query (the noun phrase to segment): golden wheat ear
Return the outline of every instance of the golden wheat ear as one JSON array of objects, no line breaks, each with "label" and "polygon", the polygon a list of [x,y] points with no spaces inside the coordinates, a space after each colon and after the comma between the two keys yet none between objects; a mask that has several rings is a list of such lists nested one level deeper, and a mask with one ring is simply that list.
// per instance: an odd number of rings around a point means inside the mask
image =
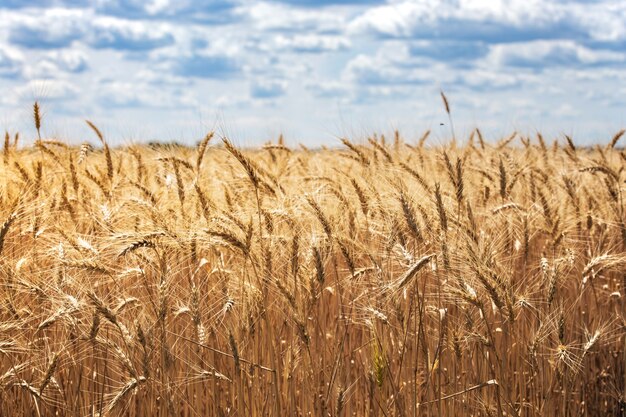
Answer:
[{"label": "golden wheat ear", "polygon": [[41,110],[38,102],[36,100],[33,106],[33,118],[35,126],[37,133],[37,139],[39,143],[42,140],[41,133],[41,125],[42,121]]}]

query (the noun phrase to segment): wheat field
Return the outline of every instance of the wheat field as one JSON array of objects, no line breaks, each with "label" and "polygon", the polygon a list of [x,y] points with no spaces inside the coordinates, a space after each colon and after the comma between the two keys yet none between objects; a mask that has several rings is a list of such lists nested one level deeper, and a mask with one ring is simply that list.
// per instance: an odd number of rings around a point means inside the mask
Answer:
[{"label": "wheat field", "polygon": [[[466,140],[431,147],[427,131],[419,142],[407,143],[400,134],[343,142],[343,147],[317,149],[289,148],[280,140],[257,149],[238,149],[227,139],[209,133],[196,147],[141,145],[111,148],[96,126],[89,122],[98,146],[73,147],[38,136],[33,147],[20,147],[18,135],[6,133],[0,168],[0,416],[624,416],[626,412],[626,334],[625,330],[626,234],[624,195],[626,153],[618,146],[623,130],[600,146],[577,148],[569,136],[548,142],[540,135],[531,138],[514,134],[497,142],[484,140],[478,129]],[[35,106],[35,126],[41,131],[41,119]]]}]

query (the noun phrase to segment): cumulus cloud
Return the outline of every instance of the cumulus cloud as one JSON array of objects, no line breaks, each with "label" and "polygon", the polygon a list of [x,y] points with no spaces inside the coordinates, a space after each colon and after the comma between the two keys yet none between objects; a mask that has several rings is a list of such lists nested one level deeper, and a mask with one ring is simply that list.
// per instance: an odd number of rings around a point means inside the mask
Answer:
[{"label": "cumulus cloud", "polygon": [[343,72],[343,78],[357,85],[391,86],[396,85],[416,85],[430,83],[438,79],[441,81],[446,72],[444,67],[436,62],[424,62],[418,58],[411,56],[410,49],[406,45],[399,43],[389,43],[372,54],[359,54],[347,63]]},{"label": "cumulus cloud", "polygon": [[527,87],[536,83],[532,76],[518,71],[504,71],[496,69],[480,67],[465,71],[455,76],[448,84],[466,87],[471,91],[477,91],[482,92],[508,90],[510,91],[516,88],[519,88],[525,85]]},{"label": "cumulus cloud", "polygon": [[409,53],[411,57],[418,58],[426,58],[438,61],[450,62],[459,65],[471,65],[474,60],[484,58],[490,51],[489,45],[484,42],[478,41],[452,40],[429,40],[425,41],[415,41],[409,44]]},{"label": "cumulus cloud", "polygon": [[188,19],[199,22],[209,22],[213,24],[222,24],[236,20],[238,18],[237,7],[240,2],[232,0],[119,0],[96,0],[96,7],[99,12],[103,14],[128,18],[153,18]]},{"label": "cumulus cloud", "polygon": [[80,90],[78,86],[71,82],[66,80],[34,79],[26,83],[21,85],[13,90],[12,96],[19,100],[23,98],[30,100],[35,98],[39,99],[43,99],[47,102],[62,102],[78,98]]},{"label": "cumulus cloud", "polygon": [[368,103],[371,104],[381,103],[381,101],[387,102],[390,100],[401,100],[403,101],[412,96],[414,96],[414,91],[401,86],[387,85],[371,85],[359,89],[353,92],[351,99],[351,103],[364,104]]},{"label": "cumulus cloud", "polygon": [[88,69],[88,56],[83,50],[59,50],[58,51],[54,51],[48,54],[49,59],[56,63],[59,69],[71,73],[79,73]]},{"label": "cumulus cloud", "polygon": [[29,13],[10,14],[8,38],[12,44],[22,48],[44,50],[57,50],[70,47],[75,43],[83,43],[97,49],[102,49],[106,48],[127,51],[147,51],[172,45],[176,41],[173,32],[167,24],[130,20],[104,16],[93,16],[90,12],[64,9],[55,9],[46,12],[43,16],[39,17]]},{"label": "cumulus cloud", "polygon": [[42,15],[38,16],[26,14],[10,15],[11,20],[8,22],[9,30],[9,41],[13,44],[24,48],[41,49],[55,49],[70,46],[72,42],[81,39],[84,35],[87,22],[82,11],[63,9],[52,9],[44,11]]},{"label": "cumulus cloud", "polygon": [[357,84],[371,84],[378,85],[387,84],[408,83],[414,81],[413,77],[409,77],[407,73],[396,67],[389,65],[388,62],[382,63],[374,56],[370,56],[362,54],[356,57],[349,62],[344,72],[347,79]]},{"label": "cumulus cloud", "polygon": [[605,50],[594,50],[572,41],[564,40],[536,41],[519,44],[512,44],[494,45],[489,54],[489,60],[495,64],[503,66],[523,67],[539,69],[555,66],[591,66],[617,64],[626,63],[626,54]]},{"label": "cumulus cloud", "polygon": [[4,45],[0,45],[0,77],[4,77],[11,78],[18,76],[20,74],[24,60],[24,56],[20,51],[8,46]]},{"label": "cumulus cloud", "polygon": [[325,99],[328,98],[333,98],[346,97],[350,93],[351,89],[346,83],[337,81],[328,81],[316,80],[313,82],[307,82],[305,86],[306,90],[316,97]]},{"label": "cumulus cloud", "polygon": [[252,83],[251,87],[250,92],[251,97],[261,99],[277,98],[285,94],[287,89],[287,83],[283,80],[259,80]]},{"label": "cumulus cloud", "polygon": [[37,7],[41,8],[48,7],[86,7],[90,6],[91,2],[90,0],[31,0],[27,1],[19,0],[4,0],[0,5],[0,7],[11,8],[30,8]]},{"label": "cumulus cloud", "polygon": [[107,17],[103,17],[95,20],[91,28],[88,41],[92,47],[99,48],[110,48],[119,50],[144,51],[172,45],[175,40],[173,34],[163,25],[151,22],[133,21]]},{"label": "cumulus cloud", "polygon": [[80,50],[56,50],[47,53],[40,59],[35,62],[26,64],[24,68],[23,74],[26,79],[44,79],[42,78],[52,79],[57,78],[66,74],[78,74],[88,70],[88,57],[86,53]]},{"label": "cumulus cloud", "polygon": [[169,89],[165,89],[161,86],[143,82],[139,80],[134,80],[125,82],[106,80],[100,80],[98,84],[98,90],[96,99],[101,105],[116,108],[143,108],[178,109],[198,106],[199,103],[188,90],[175,87]]},{"label": "cumulus cloud", "polygon": [[296,6],[313,7],[338,6],[336,5],[365,5],[384,4],[386,0],[274,0],[277,2],[288,4]]},{"label": "cumulus cloud", "polygon": [[348,16],[321,9],[306,10],[291,8],[286,5],[262,2],[253,2],[243,12],[258,30],[292,33],[342,33],[347,21]]},{"label": "cumulus cloud", "polygon": [[132,18],[139,17],[144,17],[149,14],[148,10],[158,10],[158,1],[128,0],[96,0],[97,9],[104,14],[119,16],[123,16]]},{"label": "cumulus cloud", "polygon": [[560,39],[617,40],[626,38],[626,28],[623,23],[626,16],[626,5],[607,1],[592,3],[569,3],[555,0],[490,0],[463,0],[453,1],[417,0],[407,1],[403,0],[386,5],[368,9],[350,23],[349,29],[351,33],[376,35],[382,37],[407,38],[479,40],[491,43],[513,42],[543,39]]},{"label": "cumulus cloud", "polygon": [[346,50],[350,48],[351,43],[348,38],[341,36],[310,34],[297,34],[289,36],[279,35],[274,38],[271,47],[276,50],[289,50],[298,53],[319,53]]}]

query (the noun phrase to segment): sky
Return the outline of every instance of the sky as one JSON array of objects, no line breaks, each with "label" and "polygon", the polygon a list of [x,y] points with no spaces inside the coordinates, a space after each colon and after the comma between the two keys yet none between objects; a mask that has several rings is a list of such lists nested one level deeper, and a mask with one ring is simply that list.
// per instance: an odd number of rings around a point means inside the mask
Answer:
[{"label": "sky", "polygon": [[338,144],[340,136],[360,141],[375,133],[390,134],[397,128],[409,143],[430,128],[433,141],[446,142],[452,133],[438,92],[444,90],[450,102],[455,135],[463,140],[477,126],[493,141],[516,131],[529,136],[539,131],[551,139],[571,135],[577,144],[606,143],[617,130],[626,126],[626,1],[588,0],[321,0],[0,0],[0,130],[19,131],[26,142],[34,137],[31,114],[33,101],[39,101],[44,112],[43,135],[76,143],[95,140],[83,120],[93,120],[113,145],[158,140],[194,144],[211,129],[243,146],[260,145],[283,134],[287,144],[313,146]]}]

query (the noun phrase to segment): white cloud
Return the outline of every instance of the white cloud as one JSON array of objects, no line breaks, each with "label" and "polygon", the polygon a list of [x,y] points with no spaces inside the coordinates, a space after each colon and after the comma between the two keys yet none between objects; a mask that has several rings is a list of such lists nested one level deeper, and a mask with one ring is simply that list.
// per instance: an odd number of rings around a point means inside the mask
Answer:
[{"label": "white cloud", "polygon": [[591,38],[600,41],[626,41],[626,3],[619,1],[611,1],[609,0],[600,2],[596,4],[579,4],[571,6],[571,18],[577,22],[588,31]]},{"label": "white cloud", "polygon": [[237,12],[238,0],[94,0],[96,10],[100,13],[115,16],[125,16],[135,18],[152,18],[189,19],[195,21],[211,22],[217,24],[222,24],[226,21],[231,21],[236,18]]},{"label": "white cloud", "polygon": [[156,22],[133,21],[111,17],[97,17],[92,23],[87,41],[93,46],[97,48],[109,48],[121,50],[133,50],[138,51],[149,50],[168,46],[174,43],[175,39],[169,25]]},{"label": "white cloud", "polygon": [[75,42],[86,43],[95,48],[108,48],[124,50],[148,50],[169,45],[175,42],[174,31],[170,24],[153,21],[131,20],[108,16],[101,16],[89,9],[75,9],[54,8],[45,10],[31,9],[0,12],[0,16],[5,22],[5,27],[8,32],[8,38],[12,44],[24,48],[44,50],[48,49],[52,50],[71,46]]},{"label": "white cloud", "polygon": [[412,25],[424,24],[435,21],[437,16],[434,11],[438,2],[435,1],[431,2],[422,2],[416,3],[406,2],[373,8],[368,10],[348,24],[348,33],[357,34],[370,32],[382,35],[396,37],[405,37],[411,35],[411,29]]},{"label": "white cloud", "polygon": [[98,86],[98,90],[95,98],[105,106],[126,107],[177,109],[198,106],[200,103],[190,90],[176,88],[174,89],[165,89],[158,85],[153,85],[137,80],[125,82],[113,81],[101,81]]},{"label": "white cloud", "polygon": [[593,40],[609,40],[613,41],[626,39],[626,4],[608,0],[584,4],[566,3],[555,0],[443,0],[402,0],[385,5],[368,9],[349,23],[349,32],[353,34],[369,33],[382,36],[457,39],[482,39],[497,43],[513,40],[526,40],[546,38],[566,38],[575,35]]},{"label": "white cloud", "polygon": [[176,5],[170,0],[154,0],[150,2],[146,2],[145,9],[148,14],[152,15],[157,14],[166,10]]},{"label": "white cloud", "polygon": [[395,42],[388,42],[372,54],[359,54],[348,62],[343,72],[343,78],[348,81],[360,85],[388,86],[395,85],[412,85],[432,83],[440,83],[451,78],[452,73],[443,64],[432,61],[424,61],[423,59],[410,56],[407,45]]},{"label": "white cloud", "polygon": [[296,52],[312,53],[331,52],[349,49],[351,45],[350,41],[347,37],[341,36],[310,34],[296,34],[294,35],[279,35],[275,36],[267,49],[279,50],[290,50]]},{"label": "white cloud", "polygon": [[329,98],[344,97],[348,95],[351,90],[351,86],[344,82],[336,81],[328,81],[316,80],[305,83],[305,88],[312,94],[316,97],[321,98]]},{"label": "white cloud", "polygon": [[87,66],[88,56],[84,51],[76,49],[71,50],[64,50],[54,51],[49,54],[49,57],[57,63],[60,69],[64,70],[68,72],[80,72],[86,69]]},{"label": "white cloud", "polygon": [[282,96],[286,93],[288,84],[285,80],[255,80],[251,86],[250,93],[253,98],[262,99],[273,99]]},{"label": "white cloud", "polygon": [[41,79],[45,78],[50,79],[57,78],[71,72],[75,74],[88,70],[88,56],[84,51],[76,49],[70,50],[55,50],[47,53],[40,59],[34,62],[30,62],[24,67],[23,76],[27,79]]},{"label": "white cloud", "polygon": [[24,48],[43,49],[53,49],[67,47],[84,36],[89,20],[90,11],[84,10],[51,8],[53,9],[20,11],[5,13],[1,16],[8,31],[8,36],[11,43]]},{"label": "white cloud", "polygon": [[450,15],[462,20],[471,20],[480,21],[491,20],[505,22],[509,24],[517,26],[526,25],[539,25],[563,18],[563,12],[561,8],[557,7],[557,3],[552,1],[540,0],[459,0],[458,6],[450,2],[448,6],[455,9],[450,11]]},{"label": "white cloud", "polygon": [[24,60],[24,54],[17,49],[7,45],[0,45],[0,77],[13,77],[18,76],[21,71]]},{"label": "white cloud", "polygon": [[12,93],[15,103],[28,102],[35,100],[42,100],[55,102],[72,100],[78,97],[80,90],[78,86],[71,82],[66,80],[34,79],[26,83],[15,88]]},{"label": "white cloud", "polygon": [[533,83],[532,77],[520,72],[503,71],[491,68],[480,67],[472,70],[464,71],[458,75],[456,82],[475,90],[481,91],[485,91],[509,88],[510,89],[518,87],[524,84],[528,85]]},{"label": "white cloud", "polygon": [[626,54],[612,51],[591,49],[570,40],[542,40],[516,44],[504,44],[492,46],[487,60],[496,65],[503,66],[515,66],[541,68],[557,66],[597,65],[601,64],[622,63],[626,62]]},{"label": "white cloud", "polygon": [[346,16],[328,11],[315,9],[295,9],[287,6],[274,3],[258,2],[253,2],[244,12],[258,30],[276,31],[280,30],[287,31],[293,30],[303,32],[303,31],[324,32],[341,32],[345,26],[346,20]]}]

